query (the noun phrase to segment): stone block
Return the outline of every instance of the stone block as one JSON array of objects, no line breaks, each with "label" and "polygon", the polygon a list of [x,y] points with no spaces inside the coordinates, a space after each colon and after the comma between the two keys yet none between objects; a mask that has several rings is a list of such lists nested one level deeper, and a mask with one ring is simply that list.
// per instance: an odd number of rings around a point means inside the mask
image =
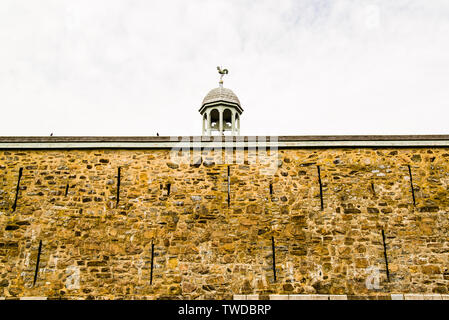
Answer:
[{"label": "stone block", "polygon": [[424,298],[423,294],[404,294],[404,300],[424,300]]},{"label": "stone block", "polygon": [[425,294],[423,295],[424,299],[425,300],[443,300],[441,294]]},{"label": "stone block", "polygon": [[347,295],[329,295],[329,300],[347,300]]},{"label": "stone block", "polygon": [[289,300],[329,300],[329,295],[315,294],[306,294],[302,295],[289,295]]},{"label": "stone block", "polygon": [[269,295],[269,300],[289,300],[289,295],[285,294],[286,295],[278,294],[280,295],[273,294],[271,295]]}]

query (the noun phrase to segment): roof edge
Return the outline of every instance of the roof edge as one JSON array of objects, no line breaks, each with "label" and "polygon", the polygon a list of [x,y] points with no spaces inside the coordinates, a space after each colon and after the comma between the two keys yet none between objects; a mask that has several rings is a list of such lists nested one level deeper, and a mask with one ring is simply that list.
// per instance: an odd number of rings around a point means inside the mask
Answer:
[{"label": "roof edge", "polygon": [[303,136],[228,136],[224,137],[218,136],[0,136],[0,143],[15,142],[103,142],[138,142],[179,141],[187,139],[193,141],[201,140],[202,141],[209,141],[222,138],[225,139],[242,140],[246,141],[264,137],[274,139],[281,141],[348,141],[352,140],[359,141],[389,141],[396,140],[400,141],[415,140],[449,140],[449,135],[305,135]]},{"label": "roof edge", "polygon": [[99,148],[167,148],[179,147],[185,148],[227,146],[248,147],[277,147],[282,148],[286,147],[309,148],[362,147],[449,147],[449,135],[371,135],[365,136],[343,135],[341,136],[223,136],[149,136],[51,136],[6,136],[0,137],[0,149],[68,149]]}]

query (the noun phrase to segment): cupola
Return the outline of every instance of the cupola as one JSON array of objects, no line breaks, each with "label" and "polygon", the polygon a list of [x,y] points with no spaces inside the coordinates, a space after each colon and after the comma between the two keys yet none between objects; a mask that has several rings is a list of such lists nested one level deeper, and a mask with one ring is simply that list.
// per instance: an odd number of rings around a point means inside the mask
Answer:
[{"label": "cupola", "polygon": [[239,100],[233,91],[230,89],[223,87],[223,75],[228,74],[228,70],[217,67],[220,76],[219,87],[210,90],[203,100],[202,105],[199,111],[202,116],[203,123],[202,128],[202,135],[240,135],[240,118],[243,111]]}]

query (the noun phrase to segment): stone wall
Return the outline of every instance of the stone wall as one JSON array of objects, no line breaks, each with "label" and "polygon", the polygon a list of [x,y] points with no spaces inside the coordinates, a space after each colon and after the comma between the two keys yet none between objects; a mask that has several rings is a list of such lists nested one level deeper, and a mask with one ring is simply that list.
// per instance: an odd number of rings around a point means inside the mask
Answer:
[{"label": "stone wall", "polygon": [[[169,150],[0,150],[0,297],[92,298],[147,298],[232,299],[234,295],[313,294],[368,296],[401,293],[428,294],[448,294],[449,230],[449,149],[445,148],[351,148],[329,149],[279,149],[275,174],[268,174],[246,150],[244,164],[221,164],[209,153],[191,163],[177,164],[172,161]],[[15,210],[13,212],[20,167],[22,171]],[[274,280],[272,244],[275,248],[276,281]],[[119,200],[117,204],[118,174],[120,168]],[[150,284],[152,252],[153,256],[153,276]],[[410,171],[413,179],[413,194],[411,189]],[[228,190],[228,166],[230,177]]]}]

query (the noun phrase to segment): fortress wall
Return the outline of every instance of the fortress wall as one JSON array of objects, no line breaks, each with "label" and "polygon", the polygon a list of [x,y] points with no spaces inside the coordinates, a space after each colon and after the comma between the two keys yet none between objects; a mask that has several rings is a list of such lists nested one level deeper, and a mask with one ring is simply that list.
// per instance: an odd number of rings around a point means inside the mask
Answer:
[{"label": "fortress wall", "polygon": [[[169,150],[159,149],[134,150],[0,150],[0,296],[8,297],[43,296],[51,298],[147,298],[232,299],[233,295],[310,294],[382,295],[394,293],[448,293],[449,265],[449,148],[329,148],[325,149],[280,149],[268,165],[259,164],[257,154],[245,150],[245,163],[229,165],[230,200],[228,205],[228,164],[219,164],[218,155],[211,152],[203,155],[201,163],[174,163]],[[22,171],[16,207],[13,212],[20,167]],[[274,280],[272,244],[275,248],[276,281]],[[412,174],[415,202],[414,206],[408,165]],[[120,167],[119,201],[117,205],[118,173]],[[153,243],[153,276],[150,284]],[[36,280],[33,286],[38,257],[39,263]],[[388,261],[388,282],[385,253]],[[385,237],[385,251],[382,230]]]}]

